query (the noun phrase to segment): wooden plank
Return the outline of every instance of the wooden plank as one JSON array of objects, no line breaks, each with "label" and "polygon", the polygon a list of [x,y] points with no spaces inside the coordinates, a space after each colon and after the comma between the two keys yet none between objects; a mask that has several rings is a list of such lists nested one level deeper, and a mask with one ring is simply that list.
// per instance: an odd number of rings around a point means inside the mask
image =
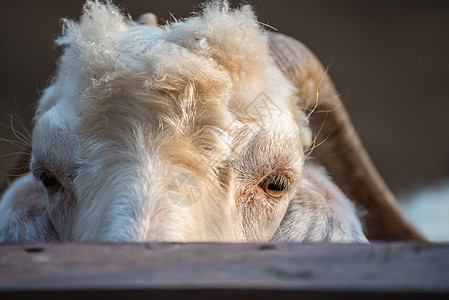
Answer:
[{"label": "wooden plank", "polygon": [[221,244],[217,243],[164,243],[118,244],[110,243],[56,244],[4,244],[0,246],[0,299],[15,298],[37,299],[42,297],[47,299],[96,298],[104,296],[114,299],[142,299],[151,296],[155,298],[195,298],[200,297],[229,298],[264,298],[273,296],[287,298],[300,296],[304,299],[375,297],[438,298],[449,299],[449,245],[400,243],[378,243],[366,245],[274,243]]}]

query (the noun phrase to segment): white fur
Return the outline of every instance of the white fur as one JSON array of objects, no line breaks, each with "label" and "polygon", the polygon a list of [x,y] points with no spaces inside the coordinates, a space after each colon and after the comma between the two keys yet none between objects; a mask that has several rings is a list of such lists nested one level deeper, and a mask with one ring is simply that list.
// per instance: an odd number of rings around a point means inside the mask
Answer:
[{"label": "white fur", "polygon": [[55,241],[59,239],[46,212],[47,204],[47,197],[43,186],[30,173],[15,181],[9,189],[3,196],[2,201],[0,201],[0,211],[2,215],[0,218],[0,241],[21,241],[25,242],[42,241]]},{"label": "white fur", "polygon": [[[64,34],[56,41],[65,49],[55,78],[44,94],[37,109],[33,134],[33,153],[31,169],[36,178],[55,176],[60,184],[48,191],[47,213],[61,240],[160,241],[235,241],[306,240],[299,231],[308,229],[311,225],[289,225],[315,218],[332,225],[318,227],[310,240],[351,241],[366,241],[350,201],[332,185],[324,174],[305,163],[304,150],[310,145],[310,132],[303,121],[305,117],[299,107],[295,89],[275,65],[269,54],[267,35],[260,27],[250,7],[231,10],[226,2],[208,4],[202,13],[186,20],[161,27],[137,24],[123,17],[113,5],[88,1],[79,22],[66,21]],[[261,188],[260,183],[271,175],[288,184],[288,192],[280,198],[271,198]],[[310,195],[310,210],[288,209],[302,195]],[[321,190],[324,185],[326,193],[298,192],[303,188]],[[299,233],[282,236],[278,233],[290,231],[295,227]],[[303,179],[305,174],[316,174],[317,180]],[[272,109],[257,106],[267,100]],[[6,193],[2,202],[7,203],[13,198]],[[305,167],[311,170],[303,173]]]},{"label": "white fur", "polygon": [[426,237],[433,241],[444,242],[449,242],[449,180],[448,179],[433,185],[428,186],[411,193],[401,195],[399,198],[401,206],[407,216]]}]

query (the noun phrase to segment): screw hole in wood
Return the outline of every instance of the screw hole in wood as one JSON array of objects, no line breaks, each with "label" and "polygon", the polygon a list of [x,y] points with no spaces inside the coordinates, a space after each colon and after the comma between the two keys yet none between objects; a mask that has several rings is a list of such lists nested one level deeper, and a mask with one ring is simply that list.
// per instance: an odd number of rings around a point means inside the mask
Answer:
[{"label": "screw hole in wood", "polygon": [[275,245],[269,244],[262,244],[264,245],[260,245],[258,248],[258,250],[262,251],[275,249]]},{"label": "screw hole in wood", "polygon": [[28,253],[40,253],[44,251],[45,250],[41,247],[32,247],[28,248],[25,248],[25,251]]}]

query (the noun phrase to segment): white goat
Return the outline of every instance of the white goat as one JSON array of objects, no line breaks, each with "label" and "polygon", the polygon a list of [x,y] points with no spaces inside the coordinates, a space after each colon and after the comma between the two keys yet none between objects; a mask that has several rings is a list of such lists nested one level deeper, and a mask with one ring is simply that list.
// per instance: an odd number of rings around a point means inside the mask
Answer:
[{"label": "white goat", "polygon": [[[351,202],[329,179],[321,168],[305,161],[312,140],[307,117],[304,112],[308,106],[320,106],[331,102],[318,99],[309,103],[307,93],[321,93],[319,97],[327,97],[326,91],[336,94],[323,70],[310,53],[299,45],[276,50],[288,37],[269,34],[261,29],[249,5],[236,10],[229,9],[226,2],[208,4],[200,15],[161,27],[129,21],[110,3],[87,2],[80,22],[66,21],[64,33],[56,42],[64,48],[56,76],[41,98],[36,112],[30,173],[13,183],[0,202],[0,240],[17,241],[53,240],[70,241],[100,240],[117,241],[306,241],[367,242]],[[290,77],[291,52],[295,46],[299,57],[310,63],[302,66],[299,83]],[[371,212],[377,204],[364,206]],[[387,211],[392,204],[386,200]],[[413,234],[402,237],[414,238]]]}]

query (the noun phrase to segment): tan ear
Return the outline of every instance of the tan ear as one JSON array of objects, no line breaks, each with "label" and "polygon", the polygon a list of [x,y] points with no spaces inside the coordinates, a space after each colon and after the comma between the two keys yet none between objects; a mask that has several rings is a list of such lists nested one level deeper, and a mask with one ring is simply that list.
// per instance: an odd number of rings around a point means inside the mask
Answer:
[{"label": "tan ear", "polygon": [[362,227],[351,202],[330,180],[322,168],[315,165],[306,164],[303,171],[303,177],[296,188],[295,194],[290,202],[287,212],[273,239],[273,240],[286,241],[320,242],[319,241],[351,243],[366,243],[367,240],[363,233]]},{"label": "tan ear", "polygon": [[279,67],[287,77],[298,89],[301,102],[298,107],[310,113],[310,126],[315,134],[319,133],[316,139],[317,148],[311,153],[327,171],[342,191],[355,203],[358,208],[367,212],[362,219],[365,233],[368,239],[381,240],[404,240],[427,241],[405,218],[401,212],[396,200],[376,170],[356,133],[345,109],[334,87],[332,82],[319,61],[310,50],[293,38],[277,33],[270,33],[270,46],[274,59]]},{"label": "tan ear", "polygon": [[35,179],[31,172],[17,179],[16,179],[2,197],[0,201],[0,242],[26,242],[49,241],[57,241],[59,238],[47,213],[47,194],[45,188],[41,182]]}]

